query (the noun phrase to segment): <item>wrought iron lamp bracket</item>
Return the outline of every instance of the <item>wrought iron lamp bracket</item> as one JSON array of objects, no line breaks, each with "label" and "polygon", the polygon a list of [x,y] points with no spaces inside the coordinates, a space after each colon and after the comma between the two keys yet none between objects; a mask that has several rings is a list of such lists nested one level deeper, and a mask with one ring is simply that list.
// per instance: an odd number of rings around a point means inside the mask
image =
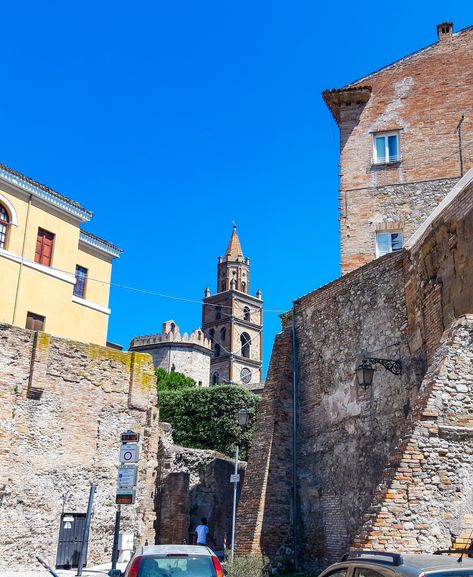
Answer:
[{"label": "wrought iron lamp bracket", "polygon": [[402,372],[402,365],[400,360],[390,360],[388,359],[376,358],[371,357],[363,360],[371,364],[380,364],[386,369],[395,375],[400,375]]}]

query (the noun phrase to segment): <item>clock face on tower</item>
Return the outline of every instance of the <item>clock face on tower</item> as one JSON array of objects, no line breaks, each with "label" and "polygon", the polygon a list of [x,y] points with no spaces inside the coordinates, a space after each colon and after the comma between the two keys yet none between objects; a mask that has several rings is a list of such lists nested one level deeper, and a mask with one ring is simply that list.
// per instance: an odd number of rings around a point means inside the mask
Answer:
[{"label": "clock face on tower", "polygon": [[245,367],[241,369],[240,374],[241,381],[245,384],[248,384],[251,380],[251,371],[247,368]]}]

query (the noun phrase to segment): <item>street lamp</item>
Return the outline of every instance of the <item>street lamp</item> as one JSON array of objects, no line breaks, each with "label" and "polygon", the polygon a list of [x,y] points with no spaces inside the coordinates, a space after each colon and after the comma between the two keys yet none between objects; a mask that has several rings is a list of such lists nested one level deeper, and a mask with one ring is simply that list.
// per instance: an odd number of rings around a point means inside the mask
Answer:
[{"label": "street lamp", "polygon": [[[238,462],[239,448],[236,444],[235,459],[235,470],[233,475],[231,475],[231,481],[233,484],[233,503],[232,526],[231,556],[231,562],[233,563],[234,559],[235,547],[236,523],[237,495],[237,489],[239,480],[238,467]],[[241,408],[238,413],[238,423],[243,431],[247,428],[249,420],[249,412],[247,408]]]},{"label": "street lamp", "polygon": [[375,368],[374,369],[373,364],[380,364],[394,375],[400,375],[402,372],[402,365],[400,360],[392,360],[372,357],[366,358],[364,357],[359,365],[355,370],[358,384],[362,387],[366,388],[372,385]]}]

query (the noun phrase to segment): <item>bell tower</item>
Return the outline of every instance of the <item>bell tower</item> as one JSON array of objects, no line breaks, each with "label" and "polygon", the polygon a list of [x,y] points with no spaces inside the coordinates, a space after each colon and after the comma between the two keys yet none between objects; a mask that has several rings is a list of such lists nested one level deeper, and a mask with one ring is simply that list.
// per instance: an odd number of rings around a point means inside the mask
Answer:
[{"label": "bell tower", "polygon": [[210,385],[236,383],[251,389],[261,389],[262,377],[262,292],[258,289],[255,296],[250,295],[250,262],[248,257],[244,257],[235,224],[225,255],[218,258],[217,285],[217,292],[211,296],[209,288],[206,289],[203,304],[202,327],[207,336],[211,339],[213,353],[211,364]]}]

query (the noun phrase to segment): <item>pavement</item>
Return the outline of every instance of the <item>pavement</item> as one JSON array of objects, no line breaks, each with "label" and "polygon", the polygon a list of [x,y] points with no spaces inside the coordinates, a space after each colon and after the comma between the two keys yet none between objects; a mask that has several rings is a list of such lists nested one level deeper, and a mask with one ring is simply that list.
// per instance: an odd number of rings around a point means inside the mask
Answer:
[{"label": "pavement", "polygon": [[[0,577],[52,577],[50,573],[45,569],[34,559],[32,562],[32,569],[24,571],[0,571]],[[105,577],[110,569],[112,564],[108,563],[106,564],[83,568],[82,575],[84,577]],[[69,570],[57,569],[52,569],[61,577],[75,577],[77,573],[77,568]],[[124,571],[126,567],[127,563],[119,563],[116,568]],[[34,568],[34,564],[38,566],[38,569]]]}]

